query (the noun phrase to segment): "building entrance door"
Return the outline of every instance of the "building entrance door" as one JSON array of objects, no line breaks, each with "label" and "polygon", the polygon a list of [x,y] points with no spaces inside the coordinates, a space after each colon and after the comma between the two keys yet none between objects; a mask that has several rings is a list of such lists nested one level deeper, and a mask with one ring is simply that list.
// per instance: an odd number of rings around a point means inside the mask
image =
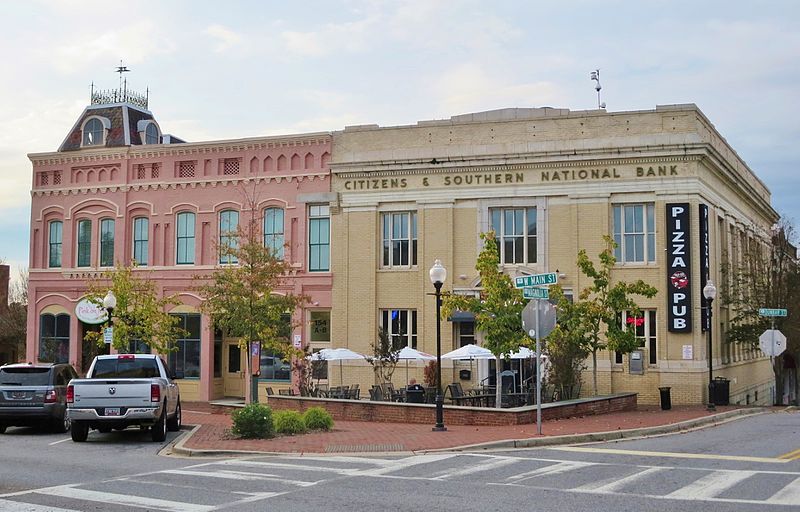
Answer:
[{"label": "building entrance door", "polygon": [[246,355],[239,346],[237,341],[233,340],[226,340],[224,343],[223,360],[223,373],[224,395],[227,397],[244,397],[245,387],[245,369],[246,367],[244,358]]}]

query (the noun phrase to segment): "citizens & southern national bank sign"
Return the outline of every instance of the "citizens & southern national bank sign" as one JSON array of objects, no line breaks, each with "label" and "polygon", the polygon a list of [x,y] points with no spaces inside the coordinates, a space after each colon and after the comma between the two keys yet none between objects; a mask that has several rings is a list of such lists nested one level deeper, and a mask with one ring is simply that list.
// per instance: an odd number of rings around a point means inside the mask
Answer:
[{"label": "citizens & southern national bank sign", "polygon": [[679,164],[649,166],[595,167],[560,169],[495,170],[428,174],[392,174],[388,176],[372,177],[367,173],[360,177],[340,180],[337,188],[341,191],[367,191],[439,188],[476,187],[529,184],[604,181],[628,179],[662,178],[679,175]]}]

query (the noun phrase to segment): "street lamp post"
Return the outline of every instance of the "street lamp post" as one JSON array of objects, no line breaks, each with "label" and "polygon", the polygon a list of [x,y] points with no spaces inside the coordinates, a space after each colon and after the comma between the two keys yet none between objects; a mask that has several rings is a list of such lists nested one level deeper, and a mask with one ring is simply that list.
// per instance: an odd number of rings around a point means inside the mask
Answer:
[{"label": "street lamp post", "polygon": [[103,305],[104,309],[106,309],[108,316],[107,320],[109,327],[113,327],[113,322],[112,315],[117,303],[117,300],[112,290],[109,290],[106,295],[103,299]]},{"label": "street lamp post", "polygon": [[432,430],[435,431],[447,431],[444,425],[443,412],[443,397],[441,381],[441,317],[440,313],[441,309],[441,289],[446,277],[446,270],[439,259],[436,259],[429,272],[430,279],[435,288],[436,306],[436,359],[437,363],[436,378],[437,393],[435,398],[436,416],[436,423]]},{"label": "street lamp post", "polygon": [[707,408],[710,412],[715,410],[715,405],[712,393],[713,388],[712,359],[712,334],[713,328],[712,305],[716,296],[717,290],[712,280],[709,280],[703,289],[703,295],[707,301],[708,323],[708,346],[707,351],[709,380],[708,385],[708,404]]}]

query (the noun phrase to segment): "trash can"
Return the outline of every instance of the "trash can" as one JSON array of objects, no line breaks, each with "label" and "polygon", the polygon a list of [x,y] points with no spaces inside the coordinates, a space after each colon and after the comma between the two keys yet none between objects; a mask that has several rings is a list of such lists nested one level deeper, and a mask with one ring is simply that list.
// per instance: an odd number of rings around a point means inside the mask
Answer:
[{"label": "trash can", "polygon": [[727,378],[721,377],[716,377],[712,382],[712,396],[714,405],[729,405],[730,397],[729,399],[730,389],[730,382]]},{"label": "trash can", "polygon": [[670,393],[671,387],[659,387],[660,395],[660,402],[662,410],[671,410],[671,398]]}]

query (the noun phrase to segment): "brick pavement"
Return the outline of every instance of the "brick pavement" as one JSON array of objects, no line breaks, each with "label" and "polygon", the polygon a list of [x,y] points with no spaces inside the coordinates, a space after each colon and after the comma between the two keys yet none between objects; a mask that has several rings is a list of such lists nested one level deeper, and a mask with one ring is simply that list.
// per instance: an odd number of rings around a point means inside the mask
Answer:
[{"label": "brick pavement", "polygon": [[[420,451],[453,448],[468,445],[514,439],[530,439],[538,437],[535,424],[508,426],[448,426],[448,432],[432,432],[433,416],[430,425],[341,421],[336,422],[333,431],[281,437],[263,440],[235,439],[227,432],[231,426],[230,416],[227,412],[215,413],[209,405],[204,403],[184,403],[183,419],[184,425],[200,425],[199,430],[184,443],[184,448],[194,450],[248,451],[286,453],[388,452],[393,451]],[[636,411],[619,412],[602,415],[571,418],[542,422],[543,437],[601,432],[667,425],[711,415],[703,406],[678,406],[668,411],[663,411],[656,406],[639,406]],[[718,412],[729,411],[737,407],[718,407]]]}]

